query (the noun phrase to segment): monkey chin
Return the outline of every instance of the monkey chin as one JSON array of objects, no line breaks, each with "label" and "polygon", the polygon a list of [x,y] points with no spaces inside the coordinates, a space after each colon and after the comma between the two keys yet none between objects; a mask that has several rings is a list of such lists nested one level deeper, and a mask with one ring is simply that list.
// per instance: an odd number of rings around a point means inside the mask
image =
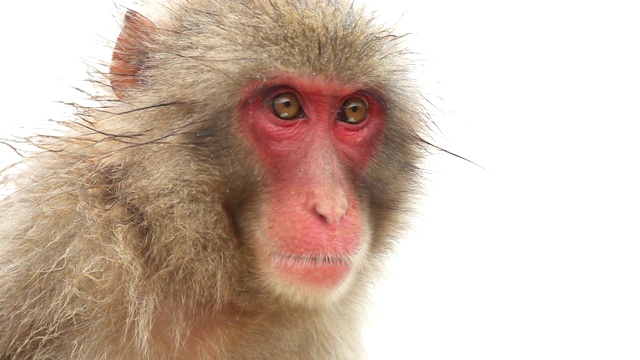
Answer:
[{"label": "monkey chin", "polygon": [[279,252],[266,253],[261,262],[262,271],[266,285],[271,292],[284,298],[285,301],[300,305],[313,307],[329,305],[340,298],[349,288],[361,267],[366,254],[368,241],[362,238],[360,250],[351,254],[311,255],[302,255],[286,254]]}]

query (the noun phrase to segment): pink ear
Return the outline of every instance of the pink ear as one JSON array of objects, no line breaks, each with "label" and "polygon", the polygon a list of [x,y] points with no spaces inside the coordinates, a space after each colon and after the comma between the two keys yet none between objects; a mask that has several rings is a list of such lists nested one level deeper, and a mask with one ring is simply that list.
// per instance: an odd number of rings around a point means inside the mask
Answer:
[{"label": "pink ear", "polygon": [[110,78],[111,86],[115,94],[120,100],[127,96],[126,92],[138,86],[139,81],[138,74],[144,67],[148,54],[143,46],[145,39],[148,39],[150,34],[154,33],[157,30],[153,23],[135,11],[128,10],[125,16],[123,27],[115,45],[110,68]]}]

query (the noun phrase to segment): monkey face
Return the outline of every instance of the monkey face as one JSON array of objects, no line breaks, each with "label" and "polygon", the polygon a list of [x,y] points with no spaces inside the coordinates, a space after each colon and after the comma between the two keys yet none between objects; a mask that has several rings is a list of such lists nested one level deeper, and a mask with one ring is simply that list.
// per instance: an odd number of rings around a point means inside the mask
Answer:
[{"label": "monkey face", "polygon": [[259,209],[260,225],[252,235],[255,255],[258,259],[258,271],[268,289],[298,301],[334,299],[345,291],[369,251],[371,226],[356,184],[364,169],[375,153],[380,143],[384,126],[384,116],[373,94],[330,80],[278,74],[269,80],[247,86],[245,100],[241,106],[239,121],[241,128],[264,171],[264,200]]}]

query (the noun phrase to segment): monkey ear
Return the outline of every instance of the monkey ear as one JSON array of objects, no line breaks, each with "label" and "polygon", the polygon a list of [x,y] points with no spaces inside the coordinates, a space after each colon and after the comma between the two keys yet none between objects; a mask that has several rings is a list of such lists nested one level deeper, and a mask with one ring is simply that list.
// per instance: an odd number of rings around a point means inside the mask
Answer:
[{"label": "monkey ear", "polygon": [[115,45],[110,66],[110,80],[111,86],[116,96],[120,99],[126,98],[128,90],[136,88],[139,83],[139,79],[138,75],[144,68],[148,55],[144,45],[146,40],[157,30],[152,22],[140,14],[129,9],[125,15],[123,27]]}]

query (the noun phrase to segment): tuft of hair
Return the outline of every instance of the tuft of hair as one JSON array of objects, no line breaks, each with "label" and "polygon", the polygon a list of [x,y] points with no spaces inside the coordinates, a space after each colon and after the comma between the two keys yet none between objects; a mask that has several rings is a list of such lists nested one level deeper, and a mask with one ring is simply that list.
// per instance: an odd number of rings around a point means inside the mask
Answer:
[{"label": "tuft of hair", "polygon": [[[24,160],[12,185],[17,189],[0,203],[0,358],[16,359],[206,359],[268,359],[361,359],[360,329],[367,289],[398,236],[418,180],[417,162],[425,153],[419,138],[427,132],[428,118],[421,104],[422,98],[412,80],[410,56],[399,37],[347,0],[185,0],[165,3],[143,14],[155,28],[136,38],[139,61],[135,85],[118,98],[118,80],[127,74],[102,74],[116,89],[100,99],[100,106],[80,108],[63,135],[30,139],[42,150]],[[276,297],[257,280],[251,247],[239,234],[235,214],[256,212],[249,200],[260,197],[261,169],[245,140],[237,135],[236,122],[242,86],[281,72],[335,79],[381,93],[387,115],[383,143],[358,184],[368,197],[373,236],[371,256],[351,287],[329,304],[295,304]],[[212,320],[208,314],[222,313]]]}]

